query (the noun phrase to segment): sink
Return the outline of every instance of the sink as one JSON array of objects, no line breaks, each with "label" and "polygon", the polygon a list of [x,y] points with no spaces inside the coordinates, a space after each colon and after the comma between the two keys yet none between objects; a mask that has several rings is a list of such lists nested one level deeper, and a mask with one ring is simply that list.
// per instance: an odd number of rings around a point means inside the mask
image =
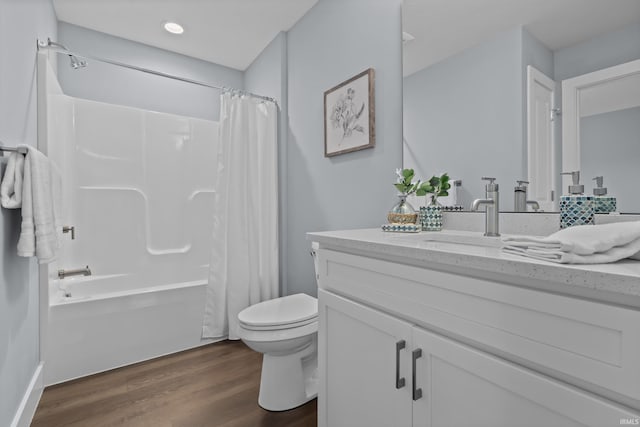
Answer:
[{"label": "sink", "polygon": [[432,232],[420,233],[424,241],[429,242],[448,243],[462,245],[469,245],[485,247],[493,247],[498,248],[502,246],[501,237],[490,237],[484,236],[482,232],[457,231],[455,230],[443,230],[439,232]]}]

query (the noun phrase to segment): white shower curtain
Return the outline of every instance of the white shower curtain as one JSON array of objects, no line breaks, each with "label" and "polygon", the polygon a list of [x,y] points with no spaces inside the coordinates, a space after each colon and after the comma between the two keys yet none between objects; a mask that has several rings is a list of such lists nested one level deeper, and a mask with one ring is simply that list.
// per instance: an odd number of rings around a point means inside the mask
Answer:
[{"label": "white shower curtain", "polygon": [[237,332],[238,325],[237,316],[241,310],[253,304],[279,296],[278,245],[277,143],[277,111],[275,103],[226,92],[221,95],[220,132],[215,203],[213,217],[214,222],[212,247],[203,326],[203,338],[227,337],[231,339],[238,339]]}]

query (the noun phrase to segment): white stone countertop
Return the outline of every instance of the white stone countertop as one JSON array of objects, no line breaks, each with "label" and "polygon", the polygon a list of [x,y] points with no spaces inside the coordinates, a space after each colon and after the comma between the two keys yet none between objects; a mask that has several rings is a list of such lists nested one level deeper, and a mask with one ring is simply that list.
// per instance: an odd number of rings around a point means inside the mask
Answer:
[{"label": "white stone countertop", "polygon": [[384,232],[380,229],[357,229],[351,230],[307,233],[307,240],[319,242],[321,248],[326,248],[457,273],[484,278],[526,287],[640,308],[640,261],[624,260],[609,264],[579,265],[558,264],[504,253],[501,251],[499,239],[483,237],[481,233],[449,230],[434,233],[443,233],[438,239],[447,239],[447,233],[455,241],[457,235],[470,236],[471,240],[484,241],[490,239],[493,246],[433,241],[431,235],[435,232],[405,233]]}]

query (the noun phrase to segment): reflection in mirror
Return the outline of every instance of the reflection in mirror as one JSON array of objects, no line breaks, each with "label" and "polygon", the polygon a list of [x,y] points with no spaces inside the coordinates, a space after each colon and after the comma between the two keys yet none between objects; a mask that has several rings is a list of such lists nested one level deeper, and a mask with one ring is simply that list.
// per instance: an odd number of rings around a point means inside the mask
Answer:
[{"label": "reflection in mirror", "polygon": [[[513,211],[516,180],[526,180],[544,188],[529,192],[529,198],[543,202],[541,195],[557,201],[561,190],[559,175],[562,163],[561,118],[553,109],[561,104],[560,82],[565,79],[640,58],[640,2],[624,0],[601,1],[589,0],[581,2],[579,8],[573,0],[542,1],[530,0],[405,0],[403,8],[404,53],[403,166],[415,169],[419,179],[443,172],[462,181],[455,202],[468,210],[473,199],[484,197],[484,183],[479,179],[483,176],[495,176],[500,187],[501,211]],[[556,91],[527,102],[527,69],[529,65],[556,83]],[[619,179],[610,172],[584,172],[586,193],[591,194],[594,184],[590,179],[596,174],[605,176],[605,184],[614,196],[613,180]],[[620,201],[620,210],[639,210]],[[619,168],[623,177],[631,172],[624,166]],[[631,186],[640,179],[627,180]]]},{"label": "reflection in mirror", "polygon": [[640,59],[582,75],[563,81],[564,108],[565,113],[563,125],[563,168],[581,170],[586,182],[593,177],[602,176],[609,196],[616,197],[618,210],[622,212],[640,212],[640,195],[636,187],[640,181],[640,169],[637,164],[640,159]]}]

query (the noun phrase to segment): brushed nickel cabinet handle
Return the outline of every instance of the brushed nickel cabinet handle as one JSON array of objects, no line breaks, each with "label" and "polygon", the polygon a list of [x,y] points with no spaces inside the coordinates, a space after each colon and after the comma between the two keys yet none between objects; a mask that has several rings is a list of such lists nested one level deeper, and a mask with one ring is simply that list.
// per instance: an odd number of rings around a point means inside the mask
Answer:
[{"label": "brushed nickel cabinet handle", "polygon": [[416,362],[418,358],[422,357],[422,349],[417,349],[412,352],[412,395],[414,401],[419,400],[422,396],[422,388],[416,388],[417,382]]},{"label": "brushed nickel cabinet handle", "polygon": [[406,347],[406,343],[404,339],[396,342],[396,363],[395,368],[396,390],[404,387],[406,382],[404,377],[400,377],[400,351]]}]

